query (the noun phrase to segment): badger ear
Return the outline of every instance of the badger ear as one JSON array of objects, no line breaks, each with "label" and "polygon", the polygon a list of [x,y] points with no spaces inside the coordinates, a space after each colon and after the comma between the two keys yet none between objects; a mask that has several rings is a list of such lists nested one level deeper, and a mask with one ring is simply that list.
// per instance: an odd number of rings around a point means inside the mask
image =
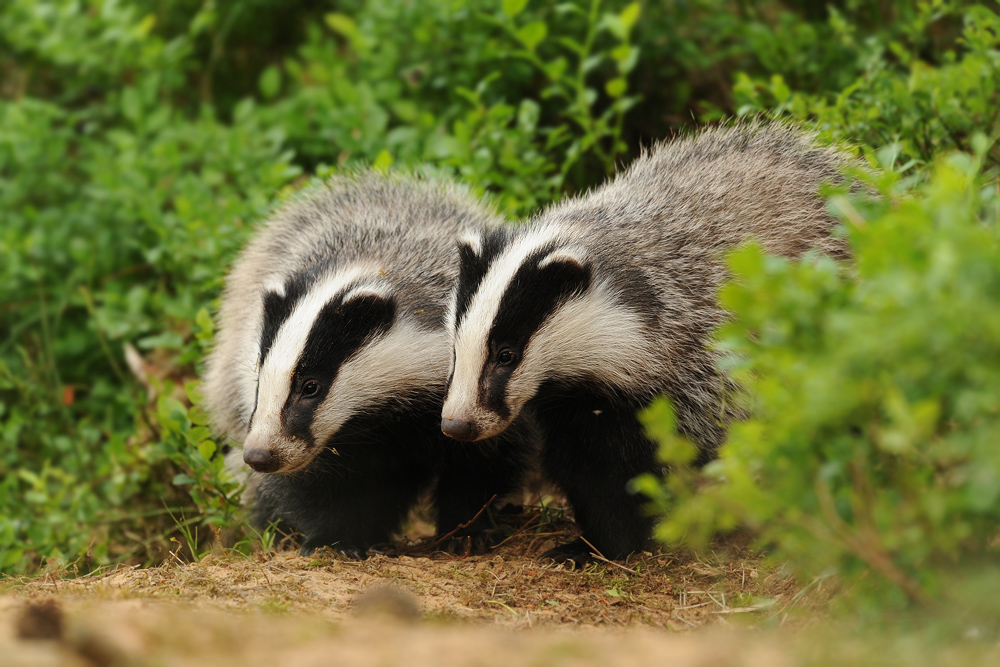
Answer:
[{"label": "badger ear", "polygon": [[476,234],[467,234],[457,239],[457,247],[459,259],[459,268],[460,280],[467,280],[483,272],[484,261],[481,255],[482,251],[482,240],[480,236]]},{"label": "badger ear", "polygon": [[482,253],[482,234],[472,231],[461,234],[457,239],[457,243],[460,255],[474,257],[479,257]]},{"label": "badger ear", "polygon": [[562,295],[566,296],[584,291],[589,287],[591,278],[591,267],[585,251],[580,248],[567,247],[554,250],[540,259],[537,265],[540,284],[549,285]]}]

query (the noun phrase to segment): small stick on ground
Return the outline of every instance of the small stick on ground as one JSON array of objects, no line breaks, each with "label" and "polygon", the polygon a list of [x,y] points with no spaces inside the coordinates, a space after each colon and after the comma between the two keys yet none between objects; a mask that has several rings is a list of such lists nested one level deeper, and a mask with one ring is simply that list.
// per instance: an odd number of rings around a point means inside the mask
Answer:
[{"label": "small stick on ground", "polygon": [[432,551],[446,540],[450,538],[457,532],[470,526],[476,522],[482,514],[496,499],[498,495],[494,494],[491,498],[476,514],[473,518],[466,522],[459,525],[429,545],[418,546],[404,551],[402,555],[408,555]]},{"label": "small stick on ground", "polygon": [[633,574],[641,577],[640,573],[635,570],[608,559],[601,554],[591,543],[581,536],[580,539],[593,550],[590,555],[605,563],[612,565]]}]

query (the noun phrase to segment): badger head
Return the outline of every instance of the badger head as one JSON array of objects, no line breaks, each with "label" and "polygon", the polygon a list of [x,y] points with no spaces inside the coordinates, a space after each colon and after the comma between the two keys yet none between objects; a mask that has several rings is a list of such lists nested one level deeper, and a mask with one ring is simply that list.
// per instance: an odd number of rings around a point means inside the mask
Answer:
[{"label": "badger head", "polygon": [[449,313],[448,322],[453,344],[453,361],[442,416],[442,432],[459,440],[472,441],[494,436],[506,429],[547,379],[573,379],[591,365],[586,354],[599,341],[587,340],[587,332],[593,328],[587,308],[592,299],[592,267],[585,250],[570,243],[560,242],[550,231],[540,230],[518,234],[500,230],[459,242],[460,273]]},{"label": "badger head", "polygon": [[444,336],[417,329],[397,316],[397,302],[390,285],[375,272],[352,270],[321,278],[302,274],[264,291],[262,324],[260,332],[255,402],[244,444],[244,462],[259,472],[288,472],[304,468],[324,447],[336,448],[335,436],[348,420],[362,412],[376,410],[384,402],[404,394],[409,384],[423,389],[434,380],[428,376],[428,354],[439,354],[442,366],[447,354]]}]

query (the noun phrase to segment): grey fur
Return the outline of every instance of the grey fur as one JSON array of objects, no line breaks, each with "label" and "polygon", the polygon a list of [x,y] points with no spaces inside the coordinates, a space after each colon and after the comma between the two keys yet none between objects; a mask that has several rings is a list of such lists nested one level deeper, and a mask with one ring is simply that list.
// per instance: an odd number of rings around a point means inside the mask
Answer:
[{"label": "grey fur", "polygon": [[442,429],[454,438],[471,440],[498,435],[528,406],[542,423],[546,473],[564,487],[590,542],[617,558],[641,547],[650,524],[637,518],[639,502],[626,497],[625,482],[639,473],[656,471],[655,450],[633,415],[656,396],[664,393],[674,402],[680,431],[697,442],[704,462],[723,441],[727,423],[745,414],[719,364],[720,355],[709,348],[712,332],[727,318],[715,295],[726,276],[725,253],[753,238],[770,252],[794,258],[812,249],[840,258],[848,254],[844,241],[831,233],[837,223],[818,194],[823,181],[842,181],[841,169],[853,160],[840,149],[820,146],[814,134],[788,125],[754,122],[715,129],[654,146],[606,185],[550,207],[513,233],[489,232],[463,248],[461,277],[449,316],[455,352],[453,375],[444,405]]}]

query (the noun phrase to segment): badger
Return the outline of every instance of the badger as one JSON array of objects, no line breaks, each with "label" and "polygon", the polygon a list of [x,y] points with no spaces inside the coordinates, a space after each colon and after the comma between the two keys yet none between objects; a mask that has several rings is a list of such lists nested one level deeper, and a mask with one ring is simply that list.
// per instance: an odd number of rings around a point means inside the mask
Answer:
[{"label": "badger", "polygon": [[818,194],[823,181],[837,181],[848,158],[837,149],[820,147],[811,133],[788,126],[755,122],[728,128],[717,128],[651,148],[615,179],[592,191],[552,206],[520,228],[495,228],[459,240],[460,271],[447,316],[454,352],[440,429],[452,438],[471,442],[499,436],[530,407],[542,433],[542,472],[564,489],[583,537],[543,554],[558,560],[584,563],[594,547],[605,557],[618,559],[645,547],[653,520],[641,512],[642,499],[628,492],[628,482],[642,472],[660,472],[655,444],[646,436],[636,413],[662,394],[674,404],[679,431],[697,444],[699,464],[709,460],[724,438],[727,423],[745,413],[733,396],[736,388],[719,367],[720,355],[708,348],[712,331],[727,318],[715,295],[725,276],[725,252],[752,238],[770,252],[794,258],[812,249],[840,258],[847,253],[844,241],[830,234],[836,224]]},{"label": "badger", "polygon": [[499,219],[472,196],[454,186],[419,178],[358,172],[309,189],[275,213],[241,253],[226,281],[214,346],[207,358],[202,391],[216,430],[242,447],[243,459],[258,478],[250,517],[259,529],[275,521],[301,534],[304,554],[327,545],[348,556],[362,558],[370,546],[389,539],[422,493],[430,493],[437,511],[437,530],[442,533],[469,521],[494,496],[515,491],[531,462],[532,438],[529,427],[517,427],[477,449],[460,446],[440,433],[439,422],[451,348],[444,325],[447,300],[458,271],[454,245],[459,235],[499,225]]}]

